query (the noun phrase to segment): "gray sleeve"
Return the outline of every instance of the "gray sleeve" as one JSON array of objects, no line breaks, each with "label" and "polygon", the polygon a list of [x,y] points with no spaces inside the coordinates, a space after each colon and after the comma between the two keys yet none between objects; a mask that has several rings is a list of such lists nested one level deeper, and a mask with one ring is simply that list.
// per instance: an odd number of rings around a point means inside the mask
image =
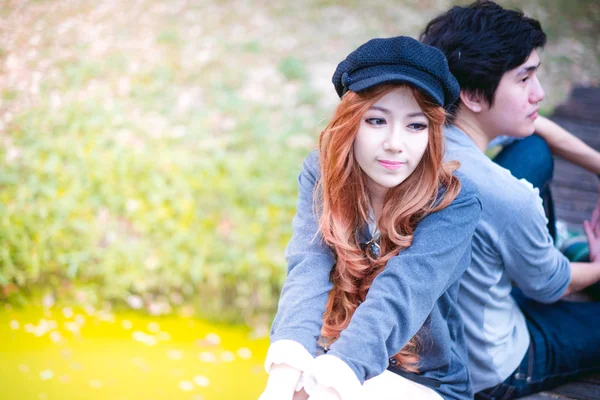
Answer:
[{"label": "gray sleeve", "polygon": [[531,195],[528,202],[517,212],[500,236],[496,245],[501,255],[508,276],[523,292],[528,297],[542,303],[551,303],[560,299],[569,285],[570,279],[570,264],[567,258],[554,247],[553,242],[547,228],[547,220],[543,209],[542,202],[536,189]]},{"label": "gray sleeve", "polygon": [[306,159],[298,179],[299,189],[296,214],[292,221],[293,234],[286,250],[286,258],[288,265],[288,275],[282,290],[278,306],[278,310],[271,329],[271,342],[284,339],[293,340],[300,343],[314,356],[316,352],[316,341],[320,334],[322,323],[322,316],[325,310],[328,294],[332,287],[330,280],[330,273],[334,263],[333,252],[324,243],[318,229],[318,222],[314,214],[313,195],[316,183],[320,176],[318,155],[315,150]]},{"label": "gray sleeve", "polygon": [[332,344],[330,354],[342,359],[351,367],[361,382],[382,373],[387,367],[388,359],[399,351],[421,327],[441,295],[463,274],[470,262],[472,237],[482,210],[479,198],[473,193],[462,193],[447,207],[426,217],[418,223],[411,246],[389,260],[385,268],[375,279],[364,302],[356,309],[347,328],[341,334],[338,340]]}]

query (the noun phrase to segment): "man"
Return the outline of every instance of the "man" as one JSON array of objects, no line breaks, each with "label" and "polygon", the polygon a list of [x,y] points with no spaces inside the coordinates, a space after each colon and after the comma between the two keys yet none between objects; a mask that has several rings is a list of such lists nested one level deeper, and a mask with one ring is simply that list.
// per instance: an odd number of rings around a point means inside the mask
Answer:
[{"label": "man", "polygon": [[[600,369],[600,332],[595,327],[600,311],[600,303],[576,303],[559,300],[566,294],[580,290],[600,280],[600,223],[597,209],[585,228],[590,246],[590,263],[572,263],[554,247],[540,194],[548,200],[547,184],[553,171],[548,149],[596,173],[600,173],[600,155],[551,121],[538,117],[539,104],[545,96],[537,75],[541,59],[537,51],[545,45],[546,37],[538,21],[488,1],[479,1],[467,7],[455,7],[431,21],[421,36],[423,42],[441,49],[447,57],[450,69],[459,82],[462,90],[449,126],[445,131],[447,139],[446,160],[460,160],[462,173],[475,182],[482,199],[483,213],[473,239],[471,265],[463,277],[459,297],[459,307],[465,323],[470,372],[478,399],[510,399],[554,387],[584,373]],[[522,139],[512,150],[500,155],[497,164],[484,154],[490,143],[503,135]],[[537,161],[528,165],[522,156],[527,153]],[[531,136],[535,129],[543,139]],[[511,281],[519,288],[512,291]]]}]

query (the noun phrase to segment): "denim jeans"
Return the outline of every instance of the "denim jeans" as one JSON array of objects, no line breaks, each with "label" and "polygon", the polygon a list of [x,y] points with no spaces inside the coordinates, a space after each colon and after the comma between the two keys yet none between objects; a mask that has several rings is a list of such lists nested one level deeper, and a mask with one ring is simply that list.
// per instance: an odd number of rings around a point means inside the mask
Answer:
[{"label": "denim jeans", "polygon": [[600,371],[600,331],[597,327],[597,322],[600,317],[600,303],[560,301],[552,304],[542,304],[526,298],[518,288],[513,288],[512,295],[525,315],[531,339],[530,346],[518,368],[501,384],[477,393],[474,399],[483,400],[505,400],[517,398],[553,388],[589,373]]},{"label": "denim jeans", "polygon": [[524,139],[518,140],[507,146],[494,158],[494,162],[507,169],[518,179],[524,178],[528,181],[535,187],[539,189],[540,195],[543,201],[545,213],[548,220],[548,228],[552,238],[556,240],[556,224],[555,211],[550,186],[553,174],[554,164],[550,149],[544,139],[537,135],[533,135]]}]

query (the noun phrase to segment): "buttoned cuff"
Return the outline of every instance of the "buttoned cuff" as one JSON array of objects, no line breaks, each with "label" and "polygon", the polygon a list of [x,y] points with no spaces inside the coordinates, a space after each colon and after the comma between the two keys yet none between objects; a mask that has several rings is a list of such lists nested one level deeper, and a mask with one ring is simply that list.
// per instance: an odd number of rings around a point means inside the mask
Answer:
[{"label": "buttoned cuff", "polygon": [[266,358],[264,366],[267,373],[269,373],[273,364],[286,364],[303,372],[307,370],[314,359],[311,355],[302,345],[295,341],[291,340],[277,340],[270,345]]},{"label": "buttoned cuff", "polygon": [[309,369],[304,372],[304,388],[309,395],[316,389],[317,385],[321,385],[335,389],[343,400],[357,400],[361,391],[362,385],[351,368],[342,360],[334,356],[325,354],[316,358]]},{"label": "buttoned cuff", "polygon": [[[273,342],[269,347],[264,366],[267,373],[269,373],[273,364],[286,364],[303,372],[307,370],[314,361],[313,356],[298,342],[291,340],[284,339]],[[298,391],[304,386],[304,373],[298,382],[295,390]]]}]

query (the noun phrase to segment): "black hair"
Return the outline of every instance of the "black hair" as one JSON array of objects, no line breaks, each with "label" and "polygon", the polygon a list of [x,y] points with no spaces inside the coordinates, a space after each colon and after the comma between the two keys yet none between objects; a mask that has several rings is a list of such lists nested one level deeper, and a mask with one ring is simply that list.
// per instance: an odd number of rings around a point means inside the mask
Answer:
[{"label": "black hair", "polygon": [[481,96],[492,106],[496,90],[504,73],[517,67],[525,62],[534,49],[545,46],[546,36],[537,20],[525,16],[522,11],[505,9],[492,1],[478,0],[468,6],[456,6],[430,21],[419,39],[424,43],[438,48],[446,55],[450,70],[457,79],[462,90],[475,93]]}]

